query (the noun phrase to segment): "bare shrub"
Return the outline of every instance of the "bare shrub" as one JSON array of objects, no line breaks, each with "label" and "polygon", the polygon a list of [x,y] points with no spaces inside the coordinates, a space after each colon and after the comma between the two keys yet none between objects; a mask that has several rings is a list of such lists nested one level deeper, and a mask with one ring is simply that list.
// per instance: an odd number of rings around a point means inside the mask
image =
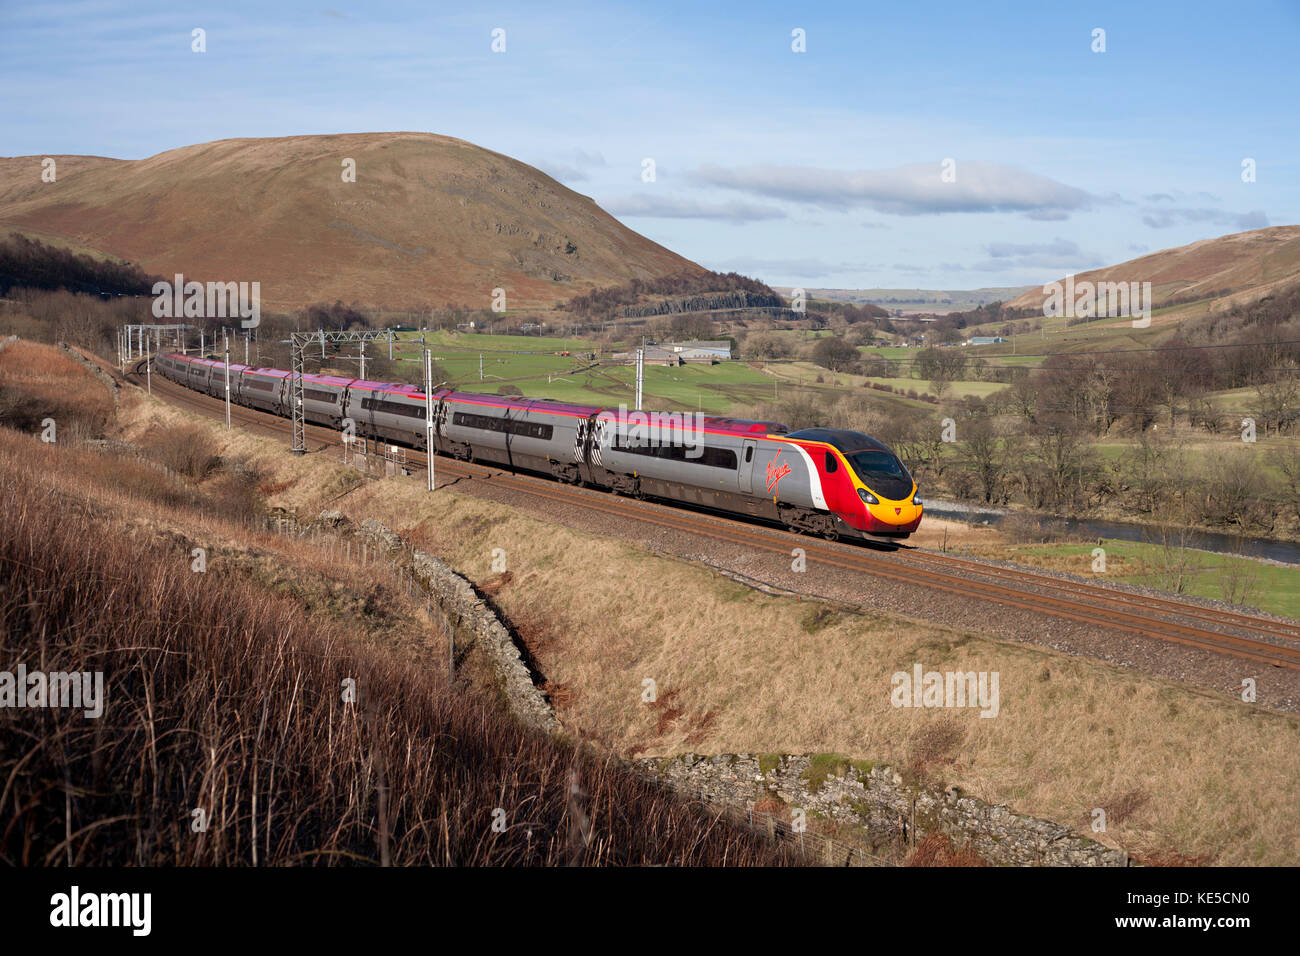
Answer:
[{"label": "bare shrub", "polygon": [[141,442],[150,457],[175,472],[188,478],[200,481],[206,478],[220,466],[221,460],[214,441],[203,429],[195,425],[182,425],[169,427],[153,427],[144,437]]},{"label": "bare shrub", "polygon": [[923,782],[927,781],[933,768],[954,763],[956,750],[965,739],[966,732],[961,723],[952,717],[944,717],[924,727],[912,736],[908,769],[913,776]]}]

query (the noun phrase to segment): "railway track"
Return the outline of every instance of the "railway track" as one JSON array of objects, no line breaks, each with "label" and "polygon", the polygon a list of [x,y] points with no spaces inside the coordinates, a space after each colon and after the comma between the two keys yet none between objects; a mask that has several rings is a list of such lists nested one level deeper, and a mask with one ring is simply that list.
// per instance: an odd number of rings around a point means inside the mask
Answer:
[{"label": "railway track", "polygon": [[[804,548],[807,562],[870,575],[886,580],[1132,634],[1300,672],[1300,626],[1238,612],[1220,611],[1173,599],[1133,593],[1089,582],[1075,582],[1027,569],[1009,568],[968,559],[907,548],[888,553],[798,535],[781,529],[662,504],[620,497],[606,492],[566,485],[544,478],[438,456],[437,469],[440,475],[489,480],[496,485],[556,504],[587,509],[788,559],[794,547]],[[224,415],[223,401],[158,377],[153,387],[167,401],[216,418]],[[268,435],[284,436],[291,424],[279,416],[231,404],[231,421]],[[305,430],[310,447],[343,447],[339,432],[309,424]],[[425,453],[408,449],[408,461],[425,466]]]}]

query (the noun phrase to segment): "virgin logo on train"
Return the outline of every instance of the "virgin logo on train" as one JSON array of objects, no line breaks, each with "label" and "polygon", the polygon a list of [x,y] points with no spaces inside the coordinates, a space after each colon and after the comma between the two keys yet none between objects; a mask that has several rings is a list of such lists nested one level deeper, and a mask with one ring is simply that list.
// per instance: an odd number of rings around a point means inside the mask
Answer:
[{"label": "virgin logo on train", "polygon": [[778,465],[781,453],[779,451],[777,455],[766,467],[767,491],[774,494],[781,479],[791,472],[791,467],[787,462],[782,462]]}]

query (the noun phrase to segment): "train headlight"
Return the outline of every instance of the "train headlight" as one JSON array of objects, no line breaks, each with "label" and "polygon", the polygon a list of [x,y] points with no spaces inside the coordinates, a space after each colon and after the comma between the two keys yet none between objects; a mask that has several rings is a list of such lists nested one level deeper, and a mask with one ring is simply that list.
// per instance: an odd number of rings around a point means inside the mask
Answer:
[{"label": "train headlight", "polygon": [[864,503],[871,504],[879,504],[879,499],[873,494],[865,489],[859,488],[857,494]]},{"label": "train headlight", "polygon": [[923,503],[922,499],[920,499],[919,495],[914,495],[912,500],[912,504],[917,507],[922,507]]}]

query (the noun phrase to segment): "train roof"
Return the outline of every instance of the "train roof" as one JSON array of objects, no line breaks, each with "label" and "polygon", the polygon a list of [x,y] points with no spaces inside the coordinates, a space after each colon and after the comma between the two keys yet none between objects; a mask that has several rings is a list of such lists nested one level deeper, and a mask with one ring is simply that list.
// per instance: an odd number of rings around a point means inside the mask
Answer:
[{"label": "train roof", "polygon": [[587,418],[601,410],[599,406],[591,406],[560,402],[546,399],[532,399],[520,397],[455,391],[437,393],[444,399],[501,408],[538,411]]},{"label": "train roof", "polygon": [[757,434],[784,434],[789,430],[786,425],[777,422],[737,419],[724,417],[704,416],[703,423],[705,428],[715,432],[750,435]]},{"label": "train roof", "polygon": [[313,374],[303,374],[303,380],[339,387],[347,387],[356,380],[347,377]]},{"label": "train roof", "polygon": [[350,387],[366,390],[391,392],[422,397],[423,393],[419,387],[408,383],[394,382],[383,382],[368,380],[354,379],[349,381]]},{"label": "train roof", "polygon": [[841,451],[850,452],[868,449],[892,452],[885,444],[865,434],[845,429],[807,428],[785,435],[788,439],[822,442],[833,446]]}]

